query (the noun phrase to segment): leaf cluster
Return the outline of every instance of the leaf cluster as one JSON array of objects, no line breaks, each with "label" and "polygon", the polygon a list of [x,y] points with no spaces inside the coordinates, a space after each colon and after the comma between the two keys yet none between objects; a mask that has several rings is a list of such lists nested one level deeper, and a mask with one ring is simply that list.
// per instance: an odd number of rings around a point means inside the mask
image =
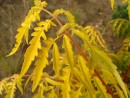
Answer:
[{"label": "leaf cluster", "polygon": [[[29,44],[24,55],[24,59],[21,70],[20,74],[14,77],[12,82],[6,80],[6,84],[9,85],[10,89],[5,89],[6,94],[5,98],[13,98],[16,87],[20,90],[23,95],[23,87],[20,85],[25,85],[25,89],[28,82],[32,82],[32,93],[37,92],[32,98],[68,98],[72,97],[77,98],[115,98],[115,96],[119,96],[121,98],[128,98],[128,93],[127,89],[118,72],[116,65],[114,65],[111,59],[107,54],[107,48],[105,43],[99,31],[95,27],[91,26],[82,27],[75,23],[74,16],[68,11],[61,9],[56,10],[52,13],[43,8],[48,4],[44,1],[34,0],[34,6],[30,10],[28,14],[18,30],[16,37],[16,43],[9,56],[13,55],[18,49],[21,43],[25,40],[27,45]],[[50,29],[56,29],[59,28],[56,33],[56,38],[50,38],[46,36]],[[68,20],[65,24],[62,24],[58,18],[60,14],[66,16]],[[33,32],[31,32],[31,40],[28,39],[30,26],[35,21],[36,25]],[[40,19],[40,13],[43,11],[45,15],[47,13],[53,18],[48,18],[44,20]],[[45,71],[45,68],[51,64],[52,61],[52,66],[51,71],[53,71],[53,74],[49,74],[49,73]],[[74,39],[75,36],[82,40],[81,44],[78,44]],[[0,91],[3,91],[4,87],[4,79],[0,85]],[[31,67],[31,66],[35,66],[32,70],[30,75],[26,75]],[[112,85],[116,91],[112,91],[109,85]],[[62,43],[62,47],[57,43],[59,39]],[[60,47],[64,50],[63,52],[59,51]],[[26,76],[29,76],[27,80],[23,78]],[[52,56],[49,58],[50,54]],[[75,48],[77,51],[75,52]]]}]

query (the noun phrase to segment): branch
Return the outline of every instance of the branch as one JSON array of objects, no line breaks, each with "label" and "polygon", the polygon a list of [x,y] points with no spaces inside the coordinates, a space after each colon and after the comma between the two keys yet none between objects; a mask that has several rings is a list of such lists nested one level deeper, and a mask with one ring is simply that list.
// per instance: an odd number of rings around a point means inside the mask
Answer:
[{"label": "branch", "polygon": [[[80,47],[70,35],[69,32],[65,31],[65,33],[69,38],[77,49],[79,53],[83,56],[86,61],[88,61],[88,58]],[[107,85],[100,76],[98,72],[97,70],[96,72],[96,68],[94,71],[96,75],[100,80],[104,86],[105,86],[109,93],[110,94],[111,94],[113,98],[117,98],[116,97],[109,87]],[[62,27],[63,26],[61,22],[56,18],[58,17],[53,16],[53,14],[45,9],[42,10],[47,13],[53,17],[59,25],[60,26]]]}]

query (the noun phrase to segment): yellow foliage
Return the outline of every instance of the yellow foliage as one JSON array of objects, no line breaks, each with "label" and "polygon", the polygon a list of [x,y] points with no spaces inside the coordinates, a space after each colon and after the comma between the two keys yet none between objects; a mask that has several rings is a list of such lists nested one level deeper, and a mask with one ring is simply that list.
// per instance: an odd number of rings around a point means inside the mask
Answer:
[{"label": "yellow foliage", "polygon": [[60,14],[63,14],[67,16],[69,22],[73,24],[74,22],[75,24],[75,21],[74,16],[68,11],[63,10],[65,9],[58,9],[54,11],[53,15],[56,17]]},{"label": "yellow foliage", "polygon": [[63,48],[64,48],[67,55],[67,58],[70,66],[73,71],[74,68],[74,59],[72,47],[70,43],[70,42],[69,38],[65,35],[64,34],[63,43]]},{"label": "yellow foliage", "polygon": [[17,30],[18,32],[18,34],[14,37],[16,38],[16,42],[15,45],[10,54],[6,55],[9,56],[10,56],[14,54],[18,49],[22,41],[23,37],[25,37],[26,41],[27,44],[28,42],[28,32],[33,21],[34,23],[36,20],[40,20],[40,16],[39,15],[42,10],[42,8],[46,6],[48,4],[46,2],[36,1],[35,2],[35,6],[31,8],[31,9],[25,19],[21,25],[22,27]]},{"label": "yellow foliage", "polygon": [[41,52],[39,54],[37,61],[35,63],[36,66],[32,74],[33,74],[32,78],[33,82],[32,88],[32,92],[34,92],[40,81],[42,77],[43,71],[43,70],[46,66],[47,64],[48,66],[48,59],[47,61],[48,56],[48,52],[53,42],[53,40],[51,39],[47,39],[49,40],[45,40],[44,43],[48,46],[44,47],[46,46],[42,46]]},{"label": "yellow foliage", "polygon": [[114,4],[115,0],[110,0],[111,4],[111,7],[113,11],[114,9]]},{"label": "yellow foliage", "polygon": [[[37,92],[32,98],[72,98],[70,97],[79,98],[112,98],[110,94],[107,91],[106,87],[102,83],[99,76],[96,74],[95,76],[95,69],[106,84],[111,84],[117,91],[113,94],[117,94],[123,98],[128,98],[128,90],[122,80],[118,72],[117,73],[117,68],[112,61],[106,52],[107,48],[105,42],[102,37],[100,33],[96,28],[92,26],[82,27],[75,23],[74,16],[68,11],[61,9],[57,9],[52,13],[42,8],[47,5],[46,2],[41,2],[41,0],[34,0],[34,7],[32,7],[25,19],[18,30],[18,34],[16,36],[16,41],[15,46],[11,52],[8,56],[9,56],[15,53],[19,47],[24,37],[28,45],[28,36],[30,36],[28,32],[32,23],[36,22],[33,33],[31,31],[31,37],[29,41],[29,45],[24,55],[24,59],[21,70],[20,74],[4,79],[0,83],[0,94],[2,95],[4,91],[6,94],[5,98],[14,98],[14,93],[17,88],[23,93],[22,83],[23,85],[25,81],[25,89],[28,82],[32,81],[32,92]],[[50,19],[45,19],[44,21],[40,20],[40,13],[42,10],[53,17]],[[60,14],[64,15],[68,18],[68,22],[63,25],[58,18],[59,13]],[[25,75],[28,71],[34,60],[34,67],[30,71],[31,75]],[[49,38],[48,35],[50,32],[51,27],[53,27],[52,29],[55,36]],[[77,37],[81,40],[81,44],[77,45],[79,44],[73,38]],[[114,10],[114,0],[111,0],[111,6]],[[56,28],[57,25],[53,22],[55,20],[61,27]],[[29,79],[23,81],[24,76],[29,76]],[[49,67],[49,72],[45,69]],[[118,26],[121,27],[123,22]],[[123,0],[124,2],[128,2],[127,0]],[[74,51],[74,49],[78,49],[78,51]],[[116,22],[114,26],[117,26]],[[53,31],[57,30],[56,33]],[[61,42],[62,44],[63,47],[61,47]],[[59,42],[60,39],[60,44]]]},{"label": "yellow foliage", "polygon": [[60,55],[57,44],[55,43],[54,42],[53,49],[53,70],[54,70],[56,75],[59,76],[60,75],[59,70],[60,72],[60,67],[61,67],[59,62],[60,62],[59,58],[60,60]]},{"label": "yellow foliage", "polygon": [[71,92],[69,77],[70,79],[70,69],[71,68],[67,67],[63,69],[63,76],[62,76],[64,80],[64,82],[61,89],[62,89],[62,98],[70,98],[70,90]]}]

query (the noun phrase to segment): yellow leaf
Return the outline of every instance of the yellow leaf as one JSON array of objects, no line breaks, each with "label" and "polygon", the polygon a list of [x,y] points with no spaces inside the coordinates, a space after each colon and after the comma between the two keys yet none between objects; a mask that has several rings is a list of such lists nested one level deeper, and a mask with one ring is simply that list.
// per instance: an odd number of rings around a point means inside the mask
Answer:
[{"label": "yellow leaf", "polygon": [[10,56],[14,54],[18,49],[22,41],[23,37],[25,37],[26,42],[28,45],[28,32],[32,23],[33,22],[37,20],[38,19],[39,21],[39,17],[38,17],[40,13],[40,12],[43,10],[41,9],[47,5],[46,2],[36,1],[35,2],[35,6],[31,8],[29,12],[28,13],[28,14],[25,18],[25,19],[21,25],[22,27],[17,30],[18,32],[18,34],[16,36],[16,42],[13,49],[12,50],[7,56]]},{"label": "yellow leaf", "polygon": [[65,35],[64,34],[63,43],[63,48],[64,48],[67,55],[67,58],[72,70],[73,70],[74,66],[74,58],[73,54],[72,45],[70,43],[70,39]]},{"label": "yellow leaf", "polygon": [[122,0],[122,3],[124,3],[128,2],[128,0]]},{"label": "yellow leaf", "polygon": [[19,79],[19,77],[16,82],[17,86],[22,94],[23,94],[23,92],[22,83],[23,79]]},{"label": "yellow leaf", "polygon": [[69,81],[70,77],[70,69],[71,68],[67,67],[63,69],[63,76],[62,77],[64,78],[64,82],[62,86],[62,96],[63,94],[62,98],[70,98],[70,92],[71,90]]},{"label": "yellow leaf", "polygon": [[24,87],[24,91],[27,85],[31,79],[31,75],[30,78],[29,76],[25,83]]},{"label": "yellow leaf", "polygon": [[113,72],[115,78],[122,89],[124,93],[125,97],[126,98],[128,98],[127,88],[126,88],[125,84],[122,80],[122,79],[117,70]]},{"label": "yellow leaf", "polygon": [[45,98],[43,94],[44,94],[45,87],[44,87],[43,83],[40,83],[39,85],[38,92],[32,97],[35,98]]},{"label": "yellow leaf", "polygon": [[86,62],[82,56],[78,56],[78,65],[79,65],[81,70],[83,74],[83,76],[86,81],[87,85],[89,85],[89,88],[92,90],[91,93],[89,89],[88,91],[92,94],[93,89],[94,90],[92,85],[91,82],[91,73],[89,73],[89,70],[87,66],[86,67]]},{"label": "yellow leaf", "polygon": [[47,60],[48,56],[48,53],[51,46],[53,42],[53,40],[51,39],[47,39],[49,40],[45,40],[44,43],[48,46],[43,46],[41,50],[41,52],[40,52],[38,57],[39,57],[35,63],[36,66],[33,72],[32,81],[33,79],[32,92],[34,92],[40,81],[43,74],[43,70],[46,66],[48,63],[48,58]]},{"label": "yellow leaf", "polygon": [[5,89],[7,81],[7,78],[6,78],[1,81],[0,82],[0,95],[2,95],[2,93]]},{"label": "yellow leaf", "polygon": [[84,32],[81,33],[85,33],[84,34],[86,38],[87,36],[89,41],[92,45],[100,47],[107,50],[107,49],[104,39],[102,37],[100,32],[98,31],[100,30],[96,30],[98,29],[93,26],[87,26],[84,28]]},{"label": "yellow leaf", "polygon": [[54,42],[53,49],[53,68],[56,75],[59,76],[60,64],[60,59],[59,61],[60,55],[57,44],[55,43]]},{"label": "yellow leaf", "polygon": [[117,92],[117,93],[120,97],[121,98],[125,98],[125,97],[122,90],[117,86],[116,85],[114,86]]},{"label": "yellow leaf", "polygon": [[8,78],[7,82],[8,82],[6,85],[6,89],[5,87],[6,90],[6,94],[4,98],[14,98],[14,94],[16,90],[16,85],[18,81],[19,75],[16,75],[16,74]]},{"label": "yellow leaf", "polygon": [[72,27],[73,26],[69,23],[67,23],[61,27],[57,32],[56,35],[58,36],[62,34],[68,29]]},{"label": "yellow leaf", "polygon": [[74,16],[68,11],[66,11],[64,12],[68,19],[70,23],[75,23],[75,21]]},{"label": "yellow leaf", "polygon": [[20,76],[21,77],[26,73],[30,66],[32,62],[35,58],[36,56],[37,58],[38,53],[38,49],[41,49],[40,37],[41,37],[43,32],[37,32],[37,36],[34,36],[30,42],[30,46],[28,47],[24,56],[24,60],[21,71]]},{"label": "yellow leaf", "polygon": [[73,91],[73,95],[70,97],[74,98],[78,98],[82,95],[82,91],[81,90],[83,86],[82,84],[78,89],[79,90]]},{"label": "yellow leaf", "polygon": [[[25,37],[26,42],[28,45],[28,32],[30,28],[32,22],[36,21],[38,19],[39,21],[39,17],[38,17],[40,12],[42,11],[42,8],[46,6],[46,2],[36,1],[35,4],[36,2],[36,6],[32,7],[25,19],[21,25],[22,27],[17,30],[18,32],[18,34],[16,36],[16,42],[13,49],[12,50],[7,56],[10,56],[14,54],[18,49],[22,41],[23,37]],[[38,10],[35,10],[36,9]]]},{"label": "yellow leaf", "polygon": [[97,88],[99,91],[102,97],[103,98],[111,98],[113,98],[109,96],[109,97],[108,96],[107,90],[106,89],[101,82],[98,77],[94,77],[94,81],[97,87]]},{"label": "yellow leaf", "polygon": [[[88,73],[87,71],[88,75],[85,77],[80,69],[79,71],[79,68],[74,68],[74,71],[77,78],[83,85],[86,89],[91,97],[89,98],[96,98],[95,90],[92,85],[91,82],[89,71]],[[80,65],[79,64],[79,66],[80,66]],[[89,76],[89,77],[88,78],[88,76]]]},{"label": "yellow leaf", "polygon": [[75,20],[73,15],[68,11],[66,11],[62,9],[58,9],[54,11],[53,15],[57,17],[59,14],[63,14],[66,15],[70,23],[73,23],[71,24],[75,23]]},{"label": "yellow leaf", "polygon": [[49,83],[53,85],[61,86],[62,84],[62,83],[55,81],[52,79],[48,78],[44,79]]},{"label": "yellow leaf", "polygon": [[99,48],[94,47],[96,48],[93,48],[93,49],[95,53],[98,57],[98,59],[102,65],[103,68],[105,68],[111,72],[114,76],[116,80],[122,89],[126,97],[127,98],[128,98],[128,96],[126,88],[117,70],[117,67],[113,64],[111,59],[104,53],[106,52],[102,52],[104,51],[97,49]]},{"label": "yellow leaf", "polygon": [[[103,80],[107,83],[105,84],[112,84],[116,85],[117,83],[112,73],[108,70],[104,68],[101,69],[101,70],[103,74],[102,75]],[[109,77],[109,78],[108,79],[108,77]]]},{"label": "yellow leaf", "polygon": [[111,4],[112,11],[113,9],[114,11],[114,6],[115,0],[110,0]]},{"label": "yellow leaf", "polygon": [[57,25],[50,20],[45,20],[47,21],[42,21],[36,24],[41,27],[43,26],[45,31],[46,31],[46,33],[51,26],[55,26]]},{"label": "yellow leaf", "polygon": [[[47,38],[44,32],[45,31],[49,31],[47,30],[51,28],[50,27],[51,21],[49,20],[47,20],[43,23],[45,23],[45,25],[41,25],[41,27],[35,27],[34,29],[35,31],[31,34],[33,37],[30,42],[29,44],[31,45],[28,47],[24,56],[24,60],[20,75],[21,78],[25,73],[26,73],[30,66],[32,62],[35,58],[36,57],[38,56],[38,49],[41,49],[41,39],[42,37],[45,41]],[[46,62],[47,64],[47,61]]]},{"label": "yellow leaf", "polygon": [[17,30],[19,33],[15,36],[16,40],[16,42],[14,47],[10,53],[11,54],[6,55],[9,56],[10,56],[14,54],[18,49],[21,43],[25,33],[26,35],[28,31],[28,28],[22,27]]},{"label": "yellow leaf", "polygon": [[57,17],[59,14],[63,14],[64,12],[64,10],[62,9],[58,9],[54,11],[53,14],[53,15]]},{"label": "yellow leaf", "polygon": [[129,19],[130,19],[130,0],[128,0],[128,7],[127,7]]},{"label": "yellow leaf", "polygon": [[48,92],[46,98],[58,98],[54,88],[53,87],[49,93]]}]

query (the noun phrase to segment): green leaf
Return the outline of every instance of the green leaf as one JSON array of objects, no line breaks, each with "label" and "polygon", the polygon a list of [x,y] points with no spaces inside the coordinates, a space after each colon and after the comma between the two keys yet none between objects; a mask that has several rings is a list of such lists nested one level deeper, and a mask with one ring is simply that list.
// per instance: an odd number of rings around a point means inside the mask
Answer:
[{"label": "green leaf", "polygon": [[[91,97],[89,98],[96,98],[95,90],[94,89],[91,83],[91,81],[90,77],[91,77],[88,71],[87,74],[89,75],[85,76],[84,76],[83,72],[80,70],[78,69],[80,68],[74,68],[75,75],[80,82],[81,82],[88,92]],[[79,66],[80,66],[80,65],[79,64]],[[89,77],[88,78],[88,76],[89,76]]]}]

